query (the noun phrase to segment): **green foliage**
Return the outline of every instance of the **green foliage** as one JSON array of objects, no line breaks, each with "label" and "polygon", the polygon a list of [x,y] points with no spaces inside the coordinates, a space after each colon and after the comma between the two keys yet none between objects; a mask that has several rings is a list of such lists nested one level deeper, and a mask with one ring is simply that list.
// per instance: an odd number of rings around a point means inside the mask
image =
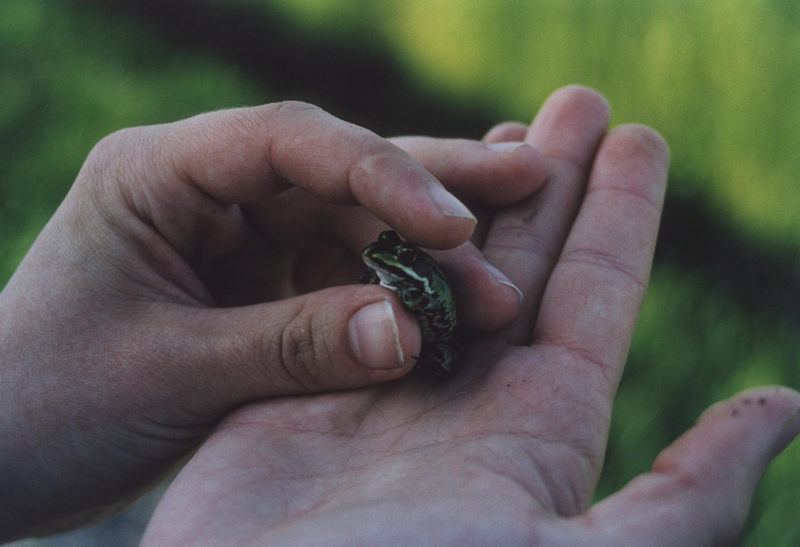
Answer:
[{"label": "green foliage", "polygon": [[[612,103],[615,123],[642,122],[657,128],[672,146],[671,191],[678,226],[683,203],[695,203],[718,229],[708,246],[690,251],[685,229],[661,242],[666,251],[658,262],[616,404],[607,460],[598,496],[608,495],[648,467],[659,450],[686,429],[707,406],[740,390],[769,382],[800,386],[797,301],[784,296],[800,294],[796,256],[800,242],[800,153],[800,10],[794,1],[612,0],[287,0],[196,3],[197,13],[245,13],[228,37],[264,26],[264,35],[233,47],[201,34],[190,38],[160,24],[158,14],[128,2],[69,3],[38,0],[6,0],[0,4],[0,284],[4,284],[66,192],[95,141],[121,127],[170,121],[210,109],[271,101],[275,87],[335,105],[340,96],[355,96],[353,117],[369,112],[369,126],[399,130],[397,111],[425,128],[428,120],[420,105],[436,104],[456,118],[528,120],[545,97],[559,86],[580,82],[602,91]],[[800,447],[796,442],[772,465],[757,494],[743,545],[800,545],[798,521]],[[371,85],[385,74],[366,74],[364,81],[334,72],[355,61],[356,53],[388,73],[399,69],[405,88],[390,78],[377,94]],[[253,51],[266,55],[274,50],[269,73],[260,72]],[[738,255],[749,258],[754,277],[738,276]],[[310,62],[322,52],[331,52],[332,61]],[[212,19],[204,29],[219,30]],[[412,93],[416,102],[401,102]]]},{"label": "green foliage", "polygon": [[265,94],[247,82],[246,77],[227,66],[220,60],[171,46],[166,38],[123,19],[104,17],[62,2],[24,1],[0,2],[0,198],[0,283],[4,284],[35,237],[64,196],[90,149],[103,136],[123,127],[170,121],[215,108],[265,101]]}]

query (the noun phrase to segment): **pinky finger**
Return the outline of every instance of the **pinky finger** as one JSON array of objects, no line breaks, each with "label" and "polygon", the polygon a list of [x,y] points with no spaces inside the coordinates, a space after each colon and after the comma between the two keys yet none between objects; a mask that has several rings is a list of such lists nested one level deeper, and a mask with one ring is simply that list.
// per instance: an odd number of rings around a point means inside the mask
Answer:
[{"label": "pinky finger", "polygon": [[711,407],[702,415],[697,424],[663,451],[656,460],[651,472],[637,477],[618,493],[599,503],[583,516],[561,521],[555,525],[560,536],[565,532],[573,539],[567,544],[578,546],[634,545],[648,546],[728,545],[734,543],[744,525],[755,488],[770,461],[787,446],[800,431],[800,393],[779,386],[750,390]]}]

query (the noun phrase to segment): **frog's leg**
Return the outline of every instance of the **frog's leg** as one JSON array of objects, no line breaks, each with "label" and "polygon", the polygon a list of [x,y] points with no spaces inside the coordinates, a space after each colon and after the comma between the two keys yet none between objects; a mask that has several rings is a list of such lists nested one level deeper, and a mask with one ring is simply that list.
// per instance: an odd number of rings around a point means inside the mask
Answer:
[{"label": "frog's leg", "polygon": [[361,274],[359,278],[359,283],[370,284],[379,284],[380,280],[376,272],[372,269],[368,269],[368,270]]},{"label": "frog's leg", "polygon": [[458,348],[454,343],[443,341],[435,343],[425,344],[422,349],[420,357],[416,360],[416,367],[440,377],[447,378],[453,375],[459,354]]}]

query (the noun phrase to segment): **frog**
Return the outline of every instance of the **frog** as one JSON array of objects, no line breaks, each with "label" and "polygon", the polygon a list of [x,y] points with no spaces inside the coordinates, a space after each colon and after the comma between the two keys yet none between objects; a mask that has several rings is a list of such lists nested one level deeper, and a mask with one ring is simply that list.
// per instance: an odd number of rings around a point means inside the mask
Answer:
[{"label": "frog", "polygon": [[416,358],[416,367],[439,377],[448,378],[454,374],[459,354],[456,338],[457,317],[454,293],[446,276],[437,262],[427,253],[415,245],[402,239],[395,231],[387,230],[380,233],[377,239],[363,250],[362,258],[368,269],[360,278],[360,282],[378,284],[398,294],[404,306],[416,316],[419,323],[422,340],[420,354]]}]

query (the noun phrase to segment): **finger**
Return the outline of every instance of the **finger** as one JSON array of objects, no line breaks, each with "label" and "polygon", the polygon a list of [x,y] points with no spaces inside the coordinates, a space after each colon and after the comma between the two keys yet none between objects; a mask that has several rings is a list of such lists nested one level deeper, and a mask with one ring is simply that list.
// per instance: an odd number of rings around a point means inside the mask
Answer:
[{"label": "finger", "polygon": [[526,139],[544,155],[548,163],[548,179],[544,187],[533,197],[495,216],[482,247],[487,260],[503,271],[524,294],[525,303],[516,321],[503,333],[513,343],[526,343],[530,341],[530,335],[543,290],[566,237],[582,196],[594,154],[608,124],[609,111],[607,102],[597,93],[582,87],[569,87],[556,92],[548,99],[535,119]]},{"label": "finger", "polygon": [[456,296],[458,324],[469,329],[494,330],[504,327],[515,318],[522,302],[522,293],[501,271],[486,261],[482,254],[473,243],[468,242],[456,248],[446,251],[431,253],[444,270]]},{"label": "finger", "polygon": [[[182,363],[180,368],[153,371],[158,376],[178,376],[165,379],[162,385],[179,386],[186,391],[179,396],[182,400],[194,402],[198,411],[211,412],[212,417],[240,403],[260,398],[359,387],[398,378],[411,370],[419,353],[421,338],[415,317],[409,313],[390,290],[373,285],[332,288],[275,302],[244,307],[217,309],[180,307],[159,315],[155,324],[161,325],[164,348],[159,362]],[[170,359],[164,359],[163,353],[179,353]]]},{"label": "finger", "polygon": [[[239,253],[226,254],[223,261],[214,262],[203,279],[211,287],[218,305],[231,306],[271,300],[316,290],[326,286],[356,283],[365,266],[359,253],[388,227],[360,208],[337,208],[326,211],[321,204],[308,200],[292,199],[292,194],[302,190],[293,189],[271,199],[265,227],[271,238],[293,246],[293,276],[291,285],[269,283],[276,269],[276,258],[268,249],[260,251],[264,245],[259,237],[250,237],[239,246]],[[444,252],[427,250],[442,267],[456,295],[459,325],[478,330],[493,330],[504,326],[514,319],[520,307],[521,293],[502,272],[487,262],[478,248],[470,241]],[[310,219],[299,224],[277,220],[286,214],[295,219]]]},{"label": "finger", "polygon": [[800,393],[784,388],[770,387],[754,389],[712,407],[703,414],[696,425],[659,455],[651,472],[636,478],[618,493],[599,503],[583,516],[560,522],[554,527],[571,535],[572,540],[565,544],[580,546],[633,545],[647,546],[728,545],[734,542],[744,524],[755,487],[770,461],[790,443],[800,430]]},{"label": "finger", "polygon": [[492,205],[507,205],[530,195],[543,186],[546,176],[546,166],[543,156],[528,144],[520,141],[491,143],[462,139],[442,139],[426,137],[399,137],[391,140],[416,159],[450,190],[460,196]]},{"label": "finger", "polygon": [[612,397],[628,351],[637,315],[646,290],[664,197],[668,160],[668,149],[662,138],[648,127],[630,125],[616,128],[605,138],[597,155],[588,188],[576,220],[549,280],[541,304],[533,336],[534,343],[546,345],[566,352],[586,369],[586,382],[595,372],[597,394],[607,398]]},{"label": "finger", "polygon": [[510,142],[523,140],[527,134],[528,128],[525,124],[518,122],[503,122],[493,127],[487,132],[482,140],[489,143]]},{"label": "finger", "polygon": [[[507,205],[532,194],[543,184],[546,173],[543,157],[532,147],[522,142],[497,143],[489,144],[463,139],[442,139],[423,137],[399,137],[391,140],[410,154],[449,189],[461,196],[493,205]],[[330,238],[333,230],[337,239],[344,239],[355,244],[352,250],[360,250],[374,235],[389,226],[365,210],[329,204],[320,199],[302,198],[298,195],[302,190],[295,188],[282,193],[260,206],[261,223],[266,233],[281,241],[304,243]],[[361,239],[350,237],[350,232],[362,235]],[[298,223],[297,218],[303,218],[304,222]]]},{"label": "finger", "polygon": [[[362,205],[388,224],[417,241],[432,247],[452,247],[466,240],[474,228],[475,220],[471,213],[424,168],[401,149],[367,130],[342,121],[311,105],[287,102],[257,107],[214,112],[172,124],[151,127],[146,133],[148,166],[155,162],[155,171],[166,174],[173,173],[177,178],[161,177],[151,186],[156,196],[168,196],[170,203],[191,201],[181,198],[177,183],[195,187],[218,202],[225,204],[246,204],[257,213],[256,205],[294,185],[328,202]],[[153,214],[152,192],[134,192],[135,201],[141,209]],[[165,215],[173,214],[172,209],[166,208]]]}]

